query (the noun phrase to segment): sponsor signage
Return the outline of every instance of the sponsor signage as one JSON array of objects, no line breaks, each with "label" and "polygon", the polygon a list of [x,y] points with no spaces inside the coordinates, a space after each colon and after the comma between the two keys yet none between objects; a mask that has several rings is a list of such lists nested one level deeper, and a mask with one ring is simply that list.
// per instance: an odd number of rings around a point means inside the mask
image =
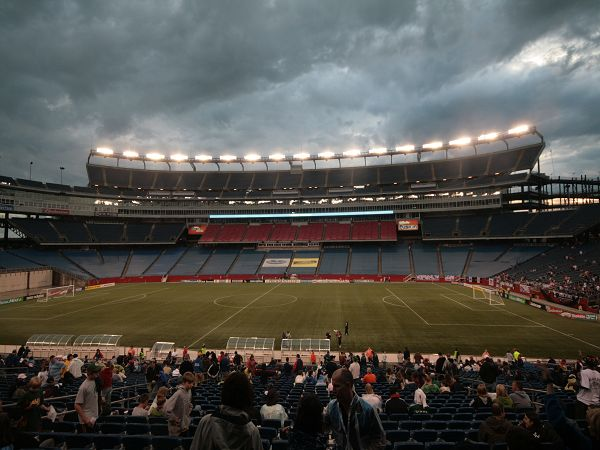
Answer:
[{"label": "sponsor signage", "polygon": [[439,280],[439,276],[435,275],[417,275],[416,278],[417,280],[424,281],[437,281]]},{"label": "sponsor signage", "polygon": [[0,301],[0,305],[2,305],[20,302],[24,300],[24,298],[22,297],[17,297],[13,298],[1,300]]},{"label": "sponsor signage", "polygon": [[402,220],[397,220],[397,229],[400,231],[418,231],[419,225],[419,220],[417,219],[400,219]]},{"label": "sponsor signage", "polygon": [[113,281],[112,283],[108,283],[93,285],[86,286],[85,290],[87,291],[89,290],[93,290],[110,287],[115,286],[115,284]]},{"label": "sponsor signage", "polygon": [[539,304],[532,301],[528,301],[527,303],[531,306],[536,308],[539,309],[543,309],[543,306]]},{"label": "sponsor signage", "polygon": [[29,300],[36,299],[45,298],[45,294],[44,293],[40,293],[38,294],[28,295],[24,297],[24,300]]},{"label": "sponsor signage", "polygon": [[438,184],[434,183],[412,183],[410,186],[411,189],[427,189],[436,188]]},{"label": "sponsor signage", "polygon": [[294,258],[292,262],[291,267],[296,268],[315,268],[318,266],[319,258]]},{"label": "sponsor signage", "polygon": [[12,211],[14,210],[14,206],[13,205],[5,204],[0,204],[0,211]]},{"label": "sponsor signage", "polygon": [[202,235],[205,231],[208,225],[204,224],[200,224],[202,225],[192,225],[188,227],[188,235]]},{"label": "sponsor signage", "polygon": [[262,267],[277,267],[281,268],[288,267],[290,262],[291,258],[266,258],[263,263]]}]

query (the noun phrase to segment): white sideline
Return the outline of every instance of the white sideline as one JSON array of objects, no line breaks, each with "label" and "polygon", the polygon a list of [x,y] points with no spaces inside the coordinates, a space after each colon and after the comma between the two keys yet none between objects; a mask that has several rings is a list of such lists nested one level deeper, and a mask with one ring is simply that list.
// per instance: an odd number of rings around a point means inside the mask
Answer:
[{"label": "white sideline", "polygon": [[191,347],[208,336],[213,332],[219,328],[224,324],[237,315],[243,311],[257,301],[281,285],[281,282],[272,288],[257,297],[250,302],[246,305],[231,315],[226,319],[222,322],[206,333],[188,345],[188,347]]}]

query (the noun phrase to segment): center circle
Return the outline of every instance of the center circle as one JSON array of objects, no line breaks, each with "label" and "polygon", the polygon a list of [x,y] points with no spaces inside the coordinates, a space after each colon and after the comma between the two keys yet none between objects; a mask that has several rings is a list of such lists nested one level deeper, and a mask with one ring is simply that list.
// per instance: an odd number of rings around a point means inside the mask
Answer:
[{"label": "center circle", "polygon": [[[213,300],[213,303],[218,306],[239,309],[245,308],[248,309],[255,309],[279,307],[291,304],[297,302],[298,298],[295,296],[287,294],[268,294],[261,297],[254,301],[257,297],[252,294],[236,294],[219,297]],[[247,306],[250,302],[255,302],[248,306]]]}]

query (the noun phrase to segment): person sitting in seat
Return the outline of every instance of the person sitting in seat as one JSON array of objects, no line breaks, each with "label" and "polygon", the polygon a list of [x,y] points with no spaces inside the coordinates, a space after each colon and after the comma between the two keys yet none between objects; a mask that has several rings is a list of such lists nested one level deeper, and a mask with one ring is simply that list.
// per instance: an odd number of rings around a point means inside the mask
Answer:
[{"label": "person sitting in seat", "polygon": [[392,414],[401,413],[408,413],[408,405],[400,396],[397,386],[390,386],[390,397],[386,402],[384,407],[385,411],[388,416]]},{"label": "person sitting in seat", "polygon": [[132,411],[132,416],[138,416],[147,417],[149,414],[149,398],[148,394],[142,394],[139,399],[139,403]]},{"label": "person sitting in seat", "polygon": [[507,433],[513,426],[510,421],[506,420],[504,408],[500,402],[493,402],[491,410],[492,412],[492,416],[488,417],[485,421],[481,423],[478,436],[480,442],[485,442],[491,445],[491,446],[497,442],[505,442],[505,438]]},{"label": "person sitting in seat", "polygon": [[373,386],[368,382],[365,386],[365,391],[366,393],[362,395],[362,398],[370,404],[378,413],[382,411],[382,400],[380,396],[374,393]]},{"label": "person sitting in seat", "polygon": [[281,424],[280,426],[283,427],[285,422],[288,418],[287,414],[284,407],[278,403],[279,397],[279,393],[274,387],[268,390],[266,397],[266,403],[261,407],[260,412],[261,418],[264,422],[264,420],[280,420]]},{"label": "person sitting in seat", "polygon": [[532,407],[531,400],[527,393],[523,391],[522,383],[516,379],[512,384],[512,393],[509,395],[512,400],[515,408],[522,409],[528,409]]},{"label": "person sitting in seat", "polygon": [[367,367],[367,372],[363,378],[362,380],[364,384],[371,383],[376,383],[376,377],[374,373],[372,373],[372,369],[369,367],[368,369]]},{"label": "person sitting in seat", "polygon": [[491,407],[492,403],[492,398],[487,394],[486,386],[481,382],[477,387],[477,397],[469,405],[476,409],[481,408],[487,408]]},{"label": "person sitting in seat", "polygon": [[496,387],[496,398],[495,400],[499,402],[503,405],[505,409],[512,409],[514,405],[513,404],[513,400],[511,399],[506,391],[506,388],[504,384],[498,384]]}]

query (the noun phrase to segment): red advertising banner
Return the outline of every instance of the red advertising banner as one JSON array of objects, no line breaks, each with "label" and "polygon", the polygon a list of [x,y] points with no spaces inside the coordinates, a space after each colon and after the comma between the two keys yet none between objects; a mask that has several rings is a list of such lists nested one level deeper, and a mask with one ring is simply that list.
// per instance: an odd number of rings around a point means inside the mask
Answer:
[{"label": "red advertising banner", "polygon": [[401,219],[397,220],[397,227],[398,231],[418,231],[419,227],[419,220],[417,219]]},{"label": "red advertising banner", "polygon": [[208,225],[204,224],[200,224],[202,225],[194,225],[188,226],[188,235],[202,235],[205,231]]}]

